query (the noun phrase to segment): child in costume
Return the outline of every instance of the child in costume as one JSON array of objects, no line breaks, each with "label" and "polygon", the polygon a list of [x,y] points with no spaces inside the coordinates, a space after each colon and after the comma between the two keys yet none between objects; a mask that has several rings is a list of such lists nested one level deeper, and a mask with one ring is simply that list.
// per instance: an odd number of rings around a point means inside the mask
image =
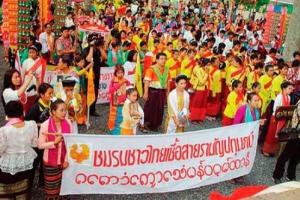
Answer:
[{"label": "child in costume", "polygon": [[121,135],[136,135],[138,125],[139,127],[140,125],[142,133],[147,131],[143,128],[144,126],[144,114],[143,110],[139,104],[138,101],[138,92],[135,88],[131,87],[130,86],[127,90],[127,98],[124,103],[122,111],[123,120],[120,126],[121,128]]},{"label": "child in costume", "polygon": [[86,99],[87,101],[87,78],[89,70],[92,70],[93,64],[92,62],[87,65],[85,59],[81,56],[79,56],[75,58],[75,62],[76,68],[75,66],[74,70],[77,74],[79,79],[79,93],[81,97],[82,101],[82,110],[83,108],[81,115],[77,115],[77,123],[79,124],[83,124],[86,122],[87,110]]},{"label": "child in costume", "polygon": [[73,130],[76,134],[78,131],[77,120],[78,116],[81,116],[83,111],[82,100],[80,95],[78,92],[78,83],[74,77],[68,76],[60,80],[55,83],[54,88],[55,97],[58,99],[61,99],[66,103],[68,115],[68,118],[71,122],[73,126]]}]

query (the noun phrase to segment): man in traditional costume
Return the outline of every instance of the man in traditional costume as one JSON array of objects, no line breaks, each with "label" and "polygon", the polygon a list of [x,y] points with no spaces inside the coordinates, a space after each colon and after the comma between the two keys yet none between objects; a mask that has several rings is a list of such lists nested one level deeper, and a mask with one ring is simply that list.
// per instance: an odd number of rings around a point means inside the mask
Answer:
[{"label": "man in traditional costume", "polygon": [[164,107],[166,98],[166,95],[169,91],[170,83],[170,79],[169,68],[165,67],[167,56],[163,53],[158,53],[156,56],[156,64],[153,66],[147,69],[144,80],[144,93],[143,98],[146,102],[144,107],[145,119],[145,126],[151,130],[157,130],[162,123],[164,111]]}]

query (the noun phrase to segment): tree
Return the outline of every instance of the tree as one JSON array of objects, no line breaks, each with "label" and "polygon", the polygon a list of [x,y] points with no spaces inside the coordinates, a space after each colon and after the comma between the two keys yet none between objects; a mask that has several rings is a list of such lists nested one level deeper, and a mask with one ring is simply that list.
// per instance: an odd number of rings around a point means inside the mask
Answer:
[{"label": "tree", "polygon": [[299,0],[295,0],[294,3],[294,9],[288,26],[288,30],[285,43],[285,48],[283,54],[285,59],[287,60],[291,59],[294,51],[299,51],[300,49],[300,22],[299,24],[300,16],[300,2]]}]

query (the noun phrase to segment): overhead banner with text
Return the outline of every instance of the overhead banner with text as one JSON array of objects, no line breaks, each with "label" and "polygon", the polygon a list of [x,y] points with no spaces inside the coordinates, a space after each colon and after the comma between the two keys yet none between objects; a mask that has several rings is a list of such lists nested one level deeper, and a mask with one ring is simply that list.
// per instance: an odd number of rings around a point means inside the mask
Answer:
[{"label": "overhead banner with text", "polygon": [[61,195],[74,194],[126,194],[149,193],[158,193],[184,190],[221,182],[249,174],[253,166],[255,158],[259,126],[259,121],[226,127],[175,134],[147,135],[129,136],[85,135],[78,134],[64,136],[67,148],[69,167],[64,170],[62,182]]}]

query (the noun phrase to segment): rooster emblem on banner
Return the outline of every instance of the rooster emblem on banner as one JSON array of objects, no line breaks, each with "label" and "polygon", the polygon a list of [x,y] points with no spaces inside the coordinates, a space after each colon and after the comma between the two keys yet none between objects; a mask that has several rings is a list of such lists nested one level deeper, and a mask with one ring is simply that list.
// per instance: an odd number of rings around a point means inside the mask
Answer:
[{"label": "rooster emblem on banner", "polygon": [[89,159],[90,154],[90,150],[88,145],[87,144],[83,144],[77,145],[79,144],[73,144],[70,148],[70,156],[76,163],[81,164],[82,164],[82,162]]}]

